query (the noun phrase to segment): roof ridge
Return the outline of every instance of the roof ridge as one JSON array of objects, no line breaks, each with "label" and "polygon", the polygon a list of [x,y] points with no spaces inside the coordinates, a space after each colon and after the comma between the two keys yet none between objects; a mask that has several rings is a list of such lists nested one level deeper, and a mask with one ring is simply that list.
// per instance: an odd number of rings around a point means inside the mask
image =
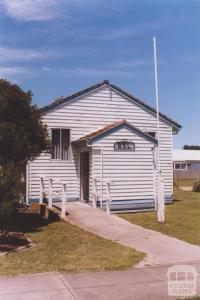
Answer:
[{"label": "roof ridge", "polygon": [[[69,96],[58,99],[50,104],[40,109],[41,113],[44,113],[56,107],[68,102],[97,89],[105,85],[107,85],[112,88],[116,91],[122,94],[140,106],[141,106],[154,114],[156,114],[156,109],[138,98],[135,97],[135,96],[119,87],[111,83],[109,80],[106,79],[89,87],[73,94]],[[181,129],[182,126],[178,123],[164,114],[160,112],[159,113],[160,117],[162,117],[165,121],[169,123],[177,129]]]},{"label": "roof ridge", "polygon": [[68,101],[74,99],[83,95],[91,91],[103,86],[104,85],[109,85],[110,87],[111,83],[110,84],[109,80],[104,79],[106,80],[100,81],[102,82],[97,83],[79,91],[72,94],[68,96],[64,97],[59,97],[54,100],[50,104],[43,107],[40,110],[42,113],[49,110],[49,109],[53,109],[53,108],[63,104]]}]

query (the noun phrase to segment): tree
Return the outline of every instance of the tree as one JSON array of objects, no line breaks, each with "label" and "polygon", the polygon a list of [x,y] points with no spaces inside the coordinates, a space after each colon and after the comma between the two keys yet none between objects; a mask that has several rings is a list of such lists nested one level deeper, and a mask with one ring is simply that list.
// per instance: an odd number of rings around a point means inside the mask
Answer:
[{"label": "tree", "polygon": [[46,126],[41,122],[41,114],[36,105],[32,105],[32,95],[30,91],[24,92],[20,87],[15,84],[11,84],[7,80],[1,79],[0,82],[0,227],[5,227],[5,225],[13,216],[16,212],[18,201],[22,192],[22,183],[21,176],[27,161],[34,159],[43,151],[48,151],[50,148],[50,143]]},{"label": "tree", "polygon": [[200,150],[200,146],[196,145],[184,145],[183,149],[186,150]]}]

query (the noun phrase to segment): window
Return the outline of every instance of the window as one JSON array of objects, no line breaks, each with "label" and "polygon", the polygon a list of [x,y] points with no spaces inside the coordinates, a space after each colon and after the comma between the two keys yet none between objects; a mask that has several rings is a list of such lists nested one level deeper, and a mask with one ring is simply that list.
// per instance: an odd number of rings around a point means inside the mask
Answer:
[{"label": "window", "polygon": [[68,129],[52,129],[52,159],[56,159],[67,160],[69,159],[69,155],[70,137],[70,130]]},{"label": "window", "polygon": [[116,142],[114,145],[114,150],[117,151],[135,151],[135,144],[133,142],[125,141],[119,141],[121,142]]},{"label": "window", "polygon": [[147,134],[154,138],[156,138],[156,132],[147,132]]},{"label": "window", "polygon": [[185,163],[175,163],[175,170],[187,170],[187,164]]}]

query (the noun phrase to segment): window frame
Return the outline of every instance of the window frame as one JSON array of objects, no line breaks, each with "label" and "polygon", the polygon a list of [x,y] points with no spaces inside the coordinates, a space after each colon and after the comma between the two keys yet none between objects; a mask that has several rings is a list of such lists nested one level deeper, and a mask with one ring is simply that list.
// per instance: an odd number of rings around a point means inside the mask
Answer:
[{"label": "window frame", "polygon": [[[68,159],[57,158],[53,158],[52,156],[52,152],[51,151],[51,156],[50,160],[55,161],[71,161],[72,157],[71,148],[71,128],[67,127],[51,127],[50,130],[50,135],[51,141],[52,143],[52,139],[53,133],[52,135],[53,130],[60,130],[60,143],[62,146],[62,137],[61,130],[69,130],[69,140],[68,155]],[[60,151],[62,151],[61,148]]]},{"label": "window frame", "polygon": [[[179,170],[177,171],[182,170],[187,170],[187,163],[185,162],[175,162],[174,165],[174,170]],[[181,166],[180,167],[181,168],[177,168],[177,165]],[[182,166],[185,165],[184,169]]]},{"label": "window frame", "polygon": [[[134,142],[126,140],[120,140],[122,141],[117,141],[114,143],[113,150],[117,152],[135,152],[136,148],[136,146]],[[132,149],[129,148],[128,150],[128,145],[130,145],[128,144],[133,145],[134,148]],[[124,147],[121,147],[125,145],[127,145],[127,148],[122,148]],[[119,145],[120,145],[121,145],[120,148]],[[118,147],[115,146],[117,146],[118,144]]]},{"label": "window frame", "polygon": [[153,138],[156,139],[157,133],[156,131],[147,131],[147,134]]}]

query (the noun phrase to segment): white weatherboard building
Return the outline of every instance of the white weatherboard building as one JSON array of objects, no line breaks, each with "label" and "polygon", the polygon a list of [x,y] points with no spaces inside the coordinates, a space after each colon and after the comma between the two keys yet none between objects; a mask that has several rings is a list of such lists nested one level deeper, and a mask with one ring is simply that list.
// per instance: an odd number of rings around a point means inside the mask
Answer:
[{"label": "white weatherboard building", "polygon": [[190,171],[191,170],[199,170],[200,172],[200,150],[185,150],[181,149],[183,150],[173,150],[173,156],[174,166],[174,170],[186,170]]},{"label": "white weatherboard building", "polygon": [[[133,211],[153,209],[155,205],[156,191],[155,187],[156,175],[156,151],[158,143],[156,139],[156,110],[118,87],[106,80],[65,98],[60,99],[41,109],[43,121],[47,126],[52,142],[52,153],[43,153],[35,160],[29,163],[27,167],[27,201],[38,201],[41,197],[48,198],[48,193],[41,193],[41,177],[43,177],[43,188],[48,190],[49,178],[57,178],[53,187],[54,191],[53,201],[60,200],[56,189],[60,190],[58,180],[66,184],[66,196],[68,201],[82,201],[90,203],[97,200],[97,205],[104,206],[106,202],[108,181],[110,185],[111,211]],[[181,127],[177,122],[160,113],[160,150],[162,175],[164,179],[164,189],[165,201],[169,203],[172,201],[173,187],[172,134],[177,134]]]}]

